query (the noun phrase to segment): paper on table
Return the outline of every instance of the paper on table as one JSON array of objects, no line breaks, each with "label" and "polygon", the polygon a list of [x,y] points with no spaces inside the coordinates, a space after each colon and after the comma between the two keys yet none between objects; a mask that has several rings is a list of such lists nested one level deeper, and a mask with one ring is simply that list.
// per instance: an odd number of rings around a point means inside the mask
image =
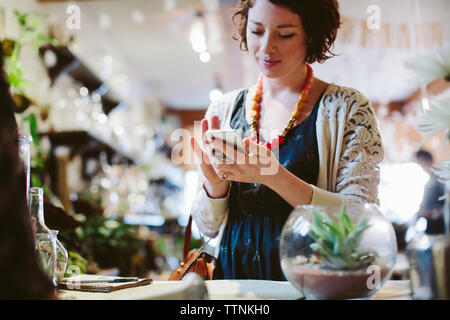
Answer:
[{"label": "paper on table", "polygon": [[[167,300],[196,300],[196,295],[201,289],[202,283],[195,283],[184,279],[181,281],[161,281],[155,280],[151,285],[129,288],[105,294],[101,293],[61,290],[58,295],[61,299],[70,300],[132,300],[146,300],[150,299]],[[206,293],[206,286],[204,290]]]},{"label": "paper on table", "polygon": [[[112,280],[118,277],[105,276],[89,275],[79,275],[68,278],[64,278],[58,285],[59,288],[65,290],[72,290],[90,292],[102,292],[106,293],[111,292],[122,289],[147,285],[151,283],[153,279],[139,279],[138,281],[110,283],[100,282],[106,280]],[[91,283],[82,283],[82,281],[88,281]],[[100,281],[98,283],[94,282],[96,280]]]},{"label": "paper on table", "polygon": [[209,298],[213,300],[246,299],[244,300],[261,299],[271,299],[290,300],[301,299],[303,295],[287,281],[277,281],[255,280],[210,280],[205,282],[208,290]]}]

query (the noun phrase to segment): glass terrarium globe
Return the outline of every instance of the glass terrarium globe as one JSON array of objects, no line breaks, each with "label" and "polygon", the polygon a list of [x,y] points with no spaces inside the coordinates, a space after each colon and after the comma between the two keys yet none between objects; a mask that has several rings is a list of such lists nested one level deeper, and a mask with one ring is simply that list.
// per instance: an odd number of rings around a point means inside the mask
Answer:
[{"label": "glass terrarium globe", "polygon": [[397,239],[392,224],[381,212],[377,206],[372,204],[357,204],[344,206],[298,206],[294,208],[283,228],[280,241],[280,260],[283,273],[293,286],[299,290],[306,299],[341,299],[364,298],[369,297],[377,291],[391,275],[397,255]]}]

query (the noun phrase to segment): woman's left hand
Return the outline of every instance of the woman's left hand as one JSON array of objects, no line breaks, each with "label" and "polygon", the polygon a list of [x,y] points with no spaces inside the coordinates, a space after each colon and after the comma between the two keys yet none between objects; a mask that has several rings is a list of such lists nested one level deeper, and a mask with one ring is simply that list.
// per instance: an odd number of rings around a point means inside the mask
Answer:
[{"label": "woman's left hand", "polygon": [[273,178],[273,176],[277,174],[280,167],[280,164],[275,153],[262,144],[258,144],[250,138],[246,137],[243,141],[245,152],[241,152],[228,145],[223,141],[219,139],[213,139],[210,144],[214,149],[219,150],[229,158],[227,162],[217,157],[215,152],[211,160],[211,161],[217,172],[222,176],[226,173],[224,180],[230,180],[247,183],[257,183],[266,184],[267,180]]}]

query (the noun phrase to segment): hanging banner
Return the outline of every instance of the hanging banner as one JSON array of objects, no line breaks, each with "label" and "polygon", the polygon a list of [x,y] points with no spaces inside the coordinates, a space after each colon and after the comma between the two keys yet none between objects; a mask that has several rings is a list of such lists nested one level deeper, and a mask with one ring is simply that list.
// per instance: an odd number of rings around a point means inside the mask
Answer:
[{"label": "hanging banner", "polygon": [[393,23],[381,22],[378,28],[369,28],[367,20],[361,20],[343,16],[341,19],[342,25],[338,32],[338,36],[336,41],[352,45],[363,47],[368,47],[402,49],[410,49],[414,48],[414,43],[421,43],[424,47],[428,48],[436,46],[443,46],[445,37],[445,33],[448,22],[442,21],[426,22],[421,24],[405,22],[401,23]]}]

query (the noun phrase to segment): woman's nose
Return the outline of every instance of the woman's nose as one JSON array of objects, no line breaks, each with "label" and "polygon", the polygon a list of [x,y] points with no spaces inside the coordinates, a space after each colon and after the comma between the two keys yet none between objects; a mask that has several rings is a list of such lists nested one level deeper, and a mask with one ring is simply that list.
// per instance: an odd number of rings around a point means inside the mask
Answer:
[{"label": "woman's nose", "polygon": [[274,37],[269,34],[267,34],[263,37],[262,37],[260,45],[260,51],[261,51],[265,54],[270,54],[274,52],[276,47],[276,42],[274,38]]}]

